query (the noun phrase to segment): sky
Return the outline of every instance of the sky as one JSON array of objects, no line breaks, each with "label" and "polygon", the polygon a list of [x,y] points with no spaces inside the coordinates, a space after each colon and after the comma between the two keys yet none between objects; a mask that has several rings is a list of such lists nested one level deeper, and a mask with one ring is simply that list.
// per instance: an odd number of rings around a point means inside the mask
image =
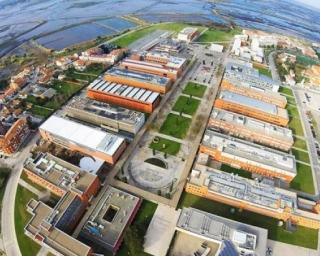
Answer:
[{"label": "sky", "polygon": [[297,0],[298,2],[310,5],[316,7],[320,9],[320,1],[318,0]]}]

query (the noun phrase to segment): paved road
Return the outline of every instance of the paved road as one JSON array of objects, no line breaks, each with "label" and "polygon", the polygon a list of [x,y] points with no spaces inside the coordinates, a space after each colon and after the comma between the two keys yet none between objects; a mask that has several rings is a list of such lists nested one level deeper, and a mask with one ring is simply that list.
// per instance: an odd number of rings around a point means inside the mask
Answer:
[{"label": "paved road", "polygon": [[31,149],[35,143],[39,138],[39,134],[31,134],[23,146],[19,153],[12,157],[5,160],[0,158],[0,165],[8,166],[12,170],[7,184],[3,200],[3,204],[1,214],[1,221],[3,245],[5,251],[8,256],[17,256],[21,255],[16,236],[14,218],[14,211],[16,192],[18,184],[22,170],[23,164],[26,159],[29,155]]},{"label": "paved road", "polygon": [[281,84],[281,80],[278,73],[275,62],[275,58],[274,58],[277,52],[278,51],[274,51],[270,53],[268,57],[269,67],[271,71],[273,80],[274,80],[280,84]]}]

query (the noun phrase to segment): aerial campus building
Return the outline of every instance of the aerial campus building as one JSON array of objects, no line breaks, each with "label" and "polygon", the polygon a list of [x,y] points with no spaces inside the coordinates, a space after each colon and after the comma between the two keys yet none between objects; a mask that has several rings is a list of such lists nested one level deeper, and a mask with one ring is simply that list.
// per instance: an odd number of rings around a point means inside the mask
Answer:
[{"label": "aerial campus building", "polygon": [[225,80],[223,80],[221,86],[220,85],[221,90],[226,91],[224,90],[228,91],[252,98],[261,101],[268,103],[273,104],[281,108],[285,108],[287,104],[287,98],[283,96],[278,93],[270,91],[262,91],[251,88],[240,86],[237,84],[232,83]]},{"label": "aerial campus building", "polygon": [[236,168],[245,170],[249,172],[261,175],[268,177],[277,178],[289,183],[293,180],[297,173],[295,157],[289,154],[274,150],[243,140],[238,139],[206,129],[200,148],[200,152],[210,155],[213,159]]},{"label": "aerial campus building", "polygon": [[75,194],[71,192],[67,192],[59,201],[55,207],[53,208],[42,202],[31,199],[27,205],[27,210],[32,216],[30,220],[25,227],[24,231],[27,236],[40,245],[46,248],[55,255],[64,256],[90,256],[94,254],[90,246],[88,246],[71,236],[74,229],[83,215],[88,203],[87,201],[83,201]]},{"label": "aerial campus building", "polygon": [[[185,234],[205,241],[203,245],[198,249],[199,254],[194,254],[197,255],[235,256],[239,255],[246,256],[260,256],[265,255],[267,248],[268,231],[265,229],[245,224],[212,214],[193,208],[183,208],[181,212],[180,216],[176,225],[176,230]],[[210,245],[212,244],[217,244],[214,249]]]},{"label": "aerial campus building", "polygon": [[252,88],[263,91],[267,91],[278,92],[279,88],[279,85],[271,78],[267,76],[263,75],[260,74],[258,70],[253,68],[246,65],[233,63],[228,63],[225,70],[224,77],[227,80],[234,84],[240,85],[240,86]]},{"label": "aerial campus building", "polygon": [[134,135],[139,132],[143,125],[145,121],[145,116],[143,113],[116,106],[110,104],[89,99],[90,98],[74,97],[71,101],[66,107],[65,114],[69,117],[76,119],[99,126],[105,129],[122,133],[126,133]]},{"label": "aerial campus building", "polygon": [[287,126],[288,122],[289,122],[289,118],[288,114],[286,110],[277,106],[273,104],[268,103],[246,96],[228,91],[221,91],[214,103],[214,107],[222,109],[244,115],[254,118],[277,125],[282,126]]},{"label": "aerial campus building", "polygon": [[178,40],[174,40],[170,38],[165,40],[164,40],[156,45],[152,50],[157,51],[155,52],[173,53],[178,53],[183,49],[182,45]]},{"label": "aerial campus building", "polygon": [[170,89],[172,84],[172,80],[166,77],[162,77],[157,75],[143,73],[141,72],[131,71],[124,69],[116,68],[112,68],[104,74],[104,80],[113,83],[122,84],[139,88],[153,91],[159,93],[166,94]]},{"label": "aerial campus building", "polygon": [[77,151],[100,159],[110,164],[114,164],[126,148],[126,143],[125,139],[116,135],[72,121],[56,116],[51,116],[40,126],[39,130],[42,138],[48,141],[53,142],[74,151]]},{"label": "aerial campus building", "polygon": [[66,192],[70,191],[79,196],[83,200],[88,200],[97,193],[100,186],[100,182],[97,176],[95,175],[80,169],[80,168],[65,161],[48,153],[41,153],[35,157],[27,159],[24,165],[23,170],[31,181],[47,189],[56,195],[62,197]]},{"label": "aerial campus building", "polygon": [[102,250],[102,254],[107,250],[116,253],[120,246],[123,238],[125,229],[130,225],[138,210],[141,204],[141,199],[118,189],[109,186],[104,193],[95,207],[93,211],[84,225],[79,236],[92,243]]},{"label": "aerial campus building", "polygon": [[181,41],[188,42],[188,43],[196,39],[200,34],[197,28],[195,27],[187,27],[183,29],[178,33],[177,39]]},{"label": "aerial campus building", "polygon": [[21,118],[14,122],[15,123],[10,123],[0,122],[0,152],[4,154],[5,155],[10,155],[14,153],[18,150],[20,146],[28,135],[30,131],[28,126],[27,121],[25,118]]},{"label": "aerial campus building", "polygon": [[220,109],[214,108],[212,111],[208,124],[208,128],[225,134],[256,143],[260,144],[277,149],[283,150],[288,152],[292,147],[294,143],[293,135],[291,130],[283,127],[278,126],[265,122],[242,115]]},{"label": "aerial campus building", "polygon": [[143,112],[150,113],[157,107],[160,102],[160,95],[159,93],[144,89],[126,85],[109,82],[103,80],[97,79],[91,83],[87,89],[87,96],[92,99],[105,102],[123,107],[132,109]]},{"label": "aerial campus building", "polygon": [[[232,206],[284,221],[288,221],[294,224],[315,229],[320,229],[320,218],[319,205],[313,202],[297,199],[297,193],[275,187],[267,183],[240,177],[231,173],[223,172],[206,166],[201,164],[196,164],[191,173],[185,189],[187,192]],[[200,157],[205,158],[209,157],[202,154]],[[206,161],[202,159],[201,161]]]}]

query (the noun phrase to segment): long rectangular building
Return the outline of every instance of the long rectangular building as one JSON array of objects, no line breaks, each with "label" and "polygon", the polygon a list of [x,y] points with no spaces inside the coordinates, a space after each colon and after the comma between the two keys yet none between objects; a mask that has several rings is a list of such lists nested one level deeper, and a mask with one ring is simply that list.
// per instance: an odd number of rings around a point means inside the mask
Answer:
[{"label": "long rectangular building", "polygon": [[126,142],[124,138],[90,127],[84,125],[79,123],[56,116],[51,116],[38,128],[43,139],[56,143],[71,150],[99,158],[110,164],[114,164],[126,148]]},{"label": "long rectangular building", "polygon": [[221,86],[220,85],[221,90],[225,90],[255,99],[268,103],[273,104],[281,108],[285,108],[287,104],[287,98],[283,96],[278,93],[270,91],[265,91],[257,90],[253,88],[244,87],[238,84],[233,83],[226,81],[228,80],[223,80]]},{"label": "long rectangular building", "polygon": [[207,129],[205,132],[200,148],[200,152],[210,155],[214,159],[225,164],[254,173],[268,177],[277,178],[287,182],[291,182],[297,174],[295,157],[289,154],[274,150],[249,142],[218,133]]},{"label": "long rectangular building", "polygon": [[220,109],[214,108],[212,111],[208,124],[208,128],[217,131],[222,132],[228,135],[243,139],[267,146],[285,151],[289,151],[292,147],[294,143],[293,135],[291,130],[283,127],[278,126],[265,122],[242,115]]},{"label": "long rectangular building", "polygon": [[66,108],[66,112],[65,112],[67,116],[73,118],[105,128],[112,131],[129,133],[134,135],[139,132],[143,125],[145,121],[145,116],[143,113],[116,106],[110,104],[89,99],[90,98],[74,97],[71,102]]},{"label": "long rectangular building", "polygon": [[158,105],[160,101],[160,94],[149,90],[134,87],[126,85],[109,82],[103,80],[97,79],[88,86],[87,92],[87,96],[92,99],[109,103],[131,109],[148,113],[152,113],[153,111]]},{"label": "long rectangular building", "polygon": [[166,77],[162,77],[157,75],[143,73],[141,72],[131,71],[124,69],[116,68],[112,68],[104,74],[104,80],[114,83],[122,84],[135,87],[153,91],[159,93],[165,94],[170,90],[172,83],[171,79]]},{"label": "long rectangular building", "polygon": [[277,125],[282,126],[287,126],[288,122],[289,122],[289,118],[288,114],[286,110],[275,105],[258,100],[253,98],[228,91],[221,91],[214,103],[214,107],[222,109],[244,115],[254,118]]},{"label": "long rectangular building", "polygon": [[285,221],[290,221],[294,224],[315,229],[320,229],[320,215],[314,208],[314,211],[309,211],[299,208],[298,198],[296,193],[286,190],[274,187],[275,186],[253,180],[240,177],[231,173],[222,172],[218,170],[197,163],[191,173],[191,174],[185,189],[187,192],[235,207],[270,217]]},{"label": "long rectangular building", "polygon": [[141,204],[141,199],[133,195],[110,186],[109,186],[100,200],[96,205],[88,220],[84,225],[80,233],[80,236],[90,241],[98,247],[103,248],[102,251],[96,251],[99,253],[103,253],[107,250],[113,253],[117,252],[121,244],[126,228],[130,225],[138,210]]},{"label": "long rectangular building", "polygon": [[100,187],[100,182],[97,176],[88,172],[82,170],[78,167],[48,153],[42,153],[33,158],[29,158],[24,165],[23,169],[26,174],[31,181],[47,189],[58,196],[62,197],[66,192],[71,191],[79,196],[83,200],[88,200],[97,193]]},{"label": "long rectangular building", "polygon": [[146,73],[163,77],[166,77],[172,79],[173,81],[177,80],[181,73],[176,70],[169,68],[164,65],[139,60],[125,59],[119,65],[121,68],[132,71],[142,72]]},{"label": "long rectangular building", "polygon": [[224,75],[224,78],[232,83],[238,84],[245,87],[254,88],[258,90],[265,91],[279,92],[278,91],[280,86],[271,78],[267,76],[263,75],[260,74],[258,70],[248,66],[240,64],[229,62],[226,67]]}]

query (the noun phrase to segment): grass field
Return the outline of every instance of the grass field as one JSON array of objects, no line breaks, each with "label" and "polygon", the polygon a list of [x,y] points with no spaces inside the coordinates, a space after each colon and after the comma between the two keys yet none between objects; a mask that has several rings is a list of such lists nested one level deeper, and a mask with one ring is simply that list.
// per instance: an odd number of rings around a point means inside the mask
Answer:
[{"label": "grass field", "polygon": [[251,173],[240,169],[237,169],[233,167],[223,164],[222,163],[220,170],[228,173],[233,173],[241,177],[242,177],[246,178],[251,179]]},{"label": "grass field", "polygon": [[15,211],[14,215],[15,221],[15,226],[17,238],[20,249],[22,256],[32,256],[37,255],[38,251],[40,250],[40,246],[24,234],[24,228],[28,221],[30,220],[31,216],[27,211],[26,209],[26,205],[29,201],[32,198],[36,198],[36,195],[35,195],[26,189],[20,186],[18,186],[15,203]]},{"label": "grass field", "polygon": [[272,78],[272,73],[268,68],[256,65],[253,65],[254,68],[258,70],[261,75],[264,75],[269,77]]},{"label": "grass field", "polygon": [[298,160],[306,163],[310,163],[310,161],[309,154],[307,152],[294,149],[292,149],[293,156],[294,154],[296,158],[296,160]]},{"label": "grass field", "polygon": [[180,113],[181,112],[190,115],[191,115],[195,114],[197,110],[200,103],[200,101],[196,99],[191,98],[184,96],[180,96],[176,102],[172,110]]},{"label": "grass field", "polygon": [[[144,28],[131,32],[127,33],[113,41],[112,43],[121,47],[126,47],[135,41],[151,33],[156,30],[167,30],[176,33],[178,32],[189,25],[184,23],[161,23],[153,25],[152,25],[148,27]],[[194,27],[198,27],[199,31],[202,31],[206,28],[199,26],[192,26]]]},{"label": "grass field", "polygon": [[315,192],[311,167],[300,163],[297,163],[297,175],[290,184],[290,187],[293,189],[301,191],[312,194],[316,193]]},{"label": "grass field", "polygon": [[292,90],[289,88],[280,86],[279,91],[279,93],[282,93],[293,97],[294,96]]},{"label": "grass field", "polygon": [[200,98],[202,98],[205,92],[207,87],[206,86],[191,82],[189,82],[186,86],[183,91],[184,94],[191,95]]},{"label": "grass field", "polygon": [[162,138],[161,137],[157,137],[159,138],[159,142],[158,143],[152,142],[149,147],[152,149],[166,153],[171,155],[175,155],[179,152],[180,148],[180,143]]},{"label": "grass field", "polygon": [[297,118],[300,118],[298,110],[296,106],[290,105],[288,104],[286,108],[288,112],[289,116]]},{"label": "grass field", "polygon": [[171,136],[181,139],[182,139],[187,135],[188,129],[191,123],[191,119],[173,114],[170,113],[167,117],[160,130],[161,133]]},{"label": "grass field", "polygon": [[239,33],[240,31],[239,29],[235,29],[227,31],[220,30],[216,29],[209,29],[201,35],[198,39],[197,41],[200,42],[227,42],[231,40],[234,36],[235,35]]},{"label": "grass field", "polygon": [[268,235],[269,239],[304,247],[315,249],[317,248],[318,238],[318,231],[315,229],[310,229],[302,227],[298,227],[297,231],[292,233],[287,231],[282,227],[278,227],[278,220],[247,211],[236,211],[232,214],[231,209],[232,207],[213,201],[190,194],[184,192],[180,200],[179,204],[179,208],[186,207],[192,207],[218,215],[224,217],[248,224],[268,229]]},{"label": "grass field", "polygon": [[298,138],[294,138],[294,145],[293,145],[294,147],[302,149],[307,150],[307,144],[305,140]]},{"label": "grass field", "polygon": [[[145,234],[155,212],[157,207],[157,204],[144,200],[132,224],[131,225],[137,226],[141,227],[141,232]],[[119,250],[117,254],[117,256],[129,256],[130,254],[127,247],[125,243],[123,243]],[[150,254],[145,253],[141,253],[143,254],[138,256],[146,256]]]},{"label": "grass field", "polygon": [[291,130],[292,130],[293,134],[297,135],[298,136],[304,137],[304,133],[300,119],[301,118],[293,118],[291,117],[288,125]]}]

